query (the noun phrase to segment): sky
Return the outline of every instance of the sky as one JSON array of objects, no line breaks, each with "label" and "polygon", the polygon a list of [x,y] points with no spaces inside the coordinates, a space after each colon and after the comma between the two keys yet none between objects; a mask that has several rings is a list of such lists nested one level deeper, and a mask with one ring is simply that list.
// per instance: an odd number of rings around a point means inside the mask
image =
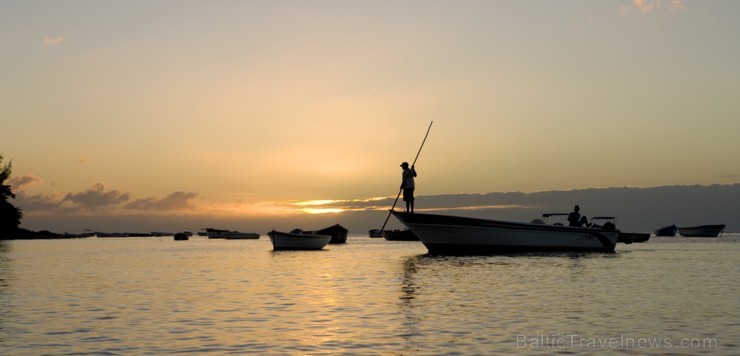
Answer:
[{"label": "sky", "polygon": [[617,187],[732,184],[740,182],[740,26],[738,1],[647,0],[569,1],[122,1],[0,1],[0,151],[6,163],[12,160],[14,203],[24,210],[24,224],[33,229],[59,229],[63,221],[85,221],[62,227],[79,231],[97,220],[99,229],[114,228],[102,222],[146,217],[153,219],[191,218],[201,223],[230,216],[247,229],[250,221],[317,214],[343,214],[347,202],[387,201],[398,193],[402,161],[413,162],[418,152],[416,196],[502,192],[542,192]]}]

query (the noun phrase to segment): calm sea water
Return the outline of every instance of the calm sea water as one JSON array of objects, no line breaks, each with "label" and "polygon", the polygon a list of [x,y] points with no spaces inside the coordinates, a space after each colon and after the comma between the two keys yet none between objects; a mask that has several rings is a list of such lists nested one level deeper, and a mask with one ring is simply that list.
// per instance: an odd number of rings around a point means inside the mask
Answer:
[{"label": "calm sea water", "polygon": [[90,238],[86,239],[0,242],[0,355],[209,353],[216,354],[372,354],[411,355],[525,353],[589,354],[603,350],[620,354],[739,354],[740,342],[740,234],[726,234],[719,239],[653,238],[645,244],[619,245],[615,254],[531,254],[449,257],[429,256],[420,242],[392,242],[352,234],[345,245],[330,245],[323,251],[274,252],[266,235],[257,240],[223,240],[194,237],[187,241],[175,241],[171,238]]}]

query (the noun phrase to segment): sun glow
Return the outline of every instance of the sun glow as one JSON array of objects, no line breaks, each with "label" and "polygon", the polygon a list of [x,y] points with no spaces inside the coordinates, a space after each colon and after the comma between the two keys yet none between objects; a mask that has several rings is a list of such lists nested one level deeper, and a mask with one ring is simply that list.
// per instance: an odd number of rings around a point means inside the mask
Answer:
[{"label": "sun glow", "polygon": [[340,213],[345,211],[344,209],[334,208],[306,208],[301,211],[303,211],[309,214],[321,214],[336,213]]},{"label": "sun glow", "polygon": [[301,207],[306,207],[301,209],[304,213],[313,214],[321,214],[336,213],[340,213],[345,211],[345,209],[324,207],[325,208],[317,207],[312,206],[322,206],[339,203],[343,201],[337,200],[311,200],[309,201],[304,201],[294,202],[294,205]]},{"label": "sun glow", "polygon": [[341,202],[338,200],[311,200],[309,201],[302,201],[296,202],[293,204],[300,206],[305,206],[326,205],[339,202]]}]

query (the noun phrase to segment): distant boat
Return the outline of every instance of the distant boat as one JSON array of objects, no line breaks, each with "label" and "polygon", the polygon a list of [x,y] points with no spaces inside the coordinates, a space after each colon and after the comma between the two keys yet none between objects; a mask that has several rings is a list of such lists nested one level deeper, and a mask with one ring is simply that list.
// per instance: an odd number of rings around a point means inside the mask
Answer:
[{"label": "distant boat", "polygon": [[379,229],[372,229],[368,231],[369,235],[369,237],[374,238],[379,238],[383,237],[382,231]]},{"label": "distant boat", "polygon": [[[644,242],[650,239],[650,233],[643,233],[627,232],[619,231],[618,239],[617,242],[628,244],[634,243]],[[588,227],[595,228],[599,228],[609,230],[616,230],[616,218],[612,216],[598,216],[591,219],[591,225]],[[548,215],[547,213],[542,215]],[[601,221],[605,221],[602,224]]]},{"label": "distant boat", "polygon": [[648,241],[650,237],[650,233],[638,233],[622,232],[620,231],[618,239],[618,242],[629,244],[634,242],[637,243]]},{"label": "distant boat", "polygon": [[678,233],[678,229],[676,225],[671,225],[669,226],[664,226],[654,231],[655,236],[674,236]]},{"label": "distant boat", "polygon": [[228,232],[222,233],[222,237],[226,239],[259,239],[260,235],[261,234],[255,233],[247,233],[232,231],[233,232]]},{"label": "distant boat", "polygon": [[223,234],[228,232],[232,232],[230,230],[226,230],[211,228],[206,228],[206,234],[208,238],[224,238]]},{"label": "distant boat", "polygon": [[419,239],[412,231],[408,229],[403,230],[399,230],[384,230],[382,233],[383,238],[388,241],[419,241]]},{"label": "distant boat", "polygon": [[175,241],[180,240],[189,240],[189,235],[185,233],[181,232],[179,233],[175,233],[173,236]]},{"label": "distant boat", "polygon": [[348,235],[348,231],[349,230],[338,224],[322,229],[313,231],[314,234],[323,235],[328,235],[332,236],[331,241],[330,239],[329,244],[337,244],[346,243]]},{"label": "distant boat", "polygon": [[122,237],[128,237],[128,234],[126,233],[113,233],[99,232],[95,232],[95,234],[98,238],[102,238],[117,237],[115,238]]},{"label": "distant boat", "polygon": [[718,237],[723,231],[726,225],[722,224],[718,224],[716,225],[704,225],[688,227],[678,227],[678,231],[680,235],[687,237]]},{"label": "distant boat", "polygon": [[274,230],[267,233],[273,245],[273,250],[319,250],[324,248],[328,244],[332,237],[329,235],[319,235],[306,233],[299,229],[295,229],[290,232],[282,232]]},{"label": "distant boat", "polygon": [[218,229],[210,228],[205,228],[208,238],[213,238],[236,239],[258,239],[260,235],[256,233],[243,233],[236,231]]},{"label": "distant boat", "polygon": [[64,237],[71,238],[86,238],[95,236],[95,233],[93,232],[87,232],[83,233],[75,234],[66,233],[65,232]]},{"label": "distant boat", "polygon": [[417,213],[404,213],[395,211],[391,213],[411,230],[432,254],[447,255],[477,255],[502,253],[516,251],[580,251],[613,252],[617,242],[619,231],[599,228],[577,227],[539,223],[526,223],[444,215]]}]

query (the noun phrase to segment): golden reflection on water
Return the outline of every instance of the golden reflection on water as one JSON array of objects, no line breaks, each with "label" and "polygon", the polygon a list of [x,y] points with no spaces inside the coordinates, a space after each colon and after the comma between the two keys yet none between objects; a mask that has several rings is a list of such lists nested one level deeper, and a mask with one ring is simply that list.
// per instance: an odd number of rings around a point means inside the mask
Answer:
[{"label": "golden reflection on water", "polygon": [[[715,336],[720,342],[720,352],[737,350],[736,330],[740,307],[736,297],[740,283],[736,268],[739,242],[721,245],[664,243],[621,245],[615,254],[526,254],[495,256],[430,256],[418,242],[392,242],[355,235],[344,245],[330,245],[322,251],[272,251],[269,240],[220,240],[197,238],[181,242],[158,238],[88,239],[69,241],[3,241],[0,249],[0,354],[151,354],[188,352],[294,354],[481,354],[516,353],[516,335],[575,334],[586,336]],[[567,353],[588,354],[595,350],[569,349]],[[675,350],[637,350],[660,354]],[[564,351],[524,349],[528,352]],[[687,354],[701,350],[677,350]]]}]

